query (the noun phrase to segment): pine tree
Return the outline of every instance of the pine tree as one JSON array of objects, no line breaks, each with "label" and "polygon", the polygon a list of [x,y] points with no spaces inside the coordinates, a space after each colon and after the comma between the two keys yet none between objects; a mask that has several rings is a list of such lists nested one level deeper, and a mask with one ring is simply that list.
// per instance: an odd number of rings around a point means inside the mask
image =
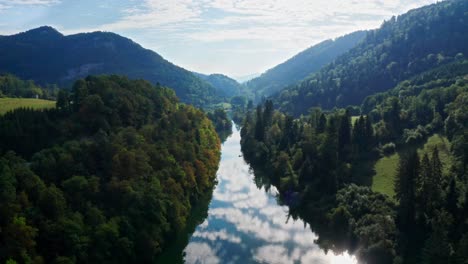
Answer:
[{"label": "pine tree", "polygon": [[374,130],[370,119],[367,115],[364,120],[365,124],[365,137],[364,135],[365,143],[365,149],[366,151],[370,151],[372,148],[374,144]]},{"label": "pine tree", "polygon": [[346,112],[340,119],[340,126],[338,132],[338,156],[339,160],[344,161],[348,161],[350,155],[351,145],[351,129],[349,113],[347,110]]},{"label": "pine tree", "polygon": [[395,188],[396,198],[399,203],[398,210],[398,220],[402,230],[410,230],[414,226],[415,218],[415,182],[419,174],[420,167],[418,153],[414,150],[404,157],[401,157],[398,168],[397,177],[395,184]]},{"label": "pine tree", "polygon": [[431,204],[432,202],[432,207],[433,209],[438,208],[443,205],[442,204],[442,187],[441,189],[442,181],[442,171],[443,167],[439,157],[439,153],[437,147],[435,147],[432,152],[431,159],[431,179],[430,200]]},{"label": "pine tree", "polygon": [[323,133],[325,130],[327,122],[327,119],[324,113],[322,113],[319,118],[318,124],[317,127],[317,132],[319,133]]},{"label": "pine tree", "polygon": [[452,247],[450,244],[448,236],[448,227],[453,223],[452,219],[448,213],[444,211],[436,211],[435,217],[432,221],[432,232],[430,236],[426,241],[423,249],[422,256],[422,263],[429,264],[441,264],[450,263],[450,259],[452,254]]},{"label": "pine tree", "polygon": [[365,149],[365,138],[366,134],[364,120],[363,116],[361,115],[355,122],[353,128],[352,139],[354,155],[356,157],[360,157],[360,155]]},{"label": "pine tree", "polygon": [[421,222],[425,224],[427,219],[426,218],[427,214],[431,211],[430,204],[430,195],[432,187],[432,178],[431,165],[430,160],[426,152],[422,159],[420,173],[417,182],[417,213],[418,217],[421,221]]},{"label": "pine tree", "polygon": [[264,137],[264,133],[265,129],[264,128],[264,124],[262,118],[262,109],[261,105],[258,105],[257,108],[256,122],[255,129],[255,139],[258,141],[263,141]]},{"label": "pine tree", "polygon": [[446,209],[453,217],[454,218],[458,217],[458,194],[456,186],[456,182],[455,177],[452,177],[450,181],[446,199]]}]

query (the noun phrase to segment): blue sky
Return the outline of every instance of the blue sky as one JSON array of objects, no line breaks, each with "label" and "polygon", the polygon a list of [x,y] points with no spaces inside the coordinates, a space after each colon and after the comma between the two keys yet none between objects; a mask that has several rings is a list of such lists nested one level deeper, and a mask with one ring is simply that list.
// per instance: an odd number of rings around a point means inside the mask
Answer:
[{"label": "blue sky", "polygon": [[435,0],[243,0],[60,0],[0,0],[0,35],[7,35],[44,25],[49,25],[66,34],[95,31],[111,31],[130,38],[147,48],[154,50],[170,61],[187,69],[204,73],[223,73],[234,77],[262,72],[280,63],[308,47],[326,39],[333,38],[358,30],[377,28],[384,20],[417,7],[436,2]]}]

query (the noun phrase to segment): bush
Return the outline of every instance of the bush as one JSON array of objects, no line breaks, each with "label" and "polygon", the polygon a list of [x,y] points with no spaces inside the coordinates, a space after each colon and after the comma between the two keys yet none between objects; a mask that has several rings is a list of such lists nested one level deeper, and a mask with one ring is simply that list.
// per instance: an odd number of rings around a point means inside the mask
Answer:
[{"label": "bush", "polygon": [[420,125],[415,129],[405,129],[403,135],[403,139],[406,144],[410,144],[410,145],[419,143],[423,141],[427,135],[428,133],[426,129]]}]

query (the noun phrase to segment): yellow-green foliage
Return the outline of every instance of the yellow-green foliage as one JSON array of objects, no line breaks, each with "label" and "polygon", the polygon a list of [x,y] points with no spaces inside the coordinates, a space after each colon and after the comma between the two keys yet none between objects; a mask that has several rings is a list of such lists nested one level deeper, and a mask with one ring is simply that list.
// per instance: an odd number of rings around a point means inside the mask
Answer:
[{"label": "yellow-green foliage", "polygon": [[54,108],[55,106],[55,101],[45,100],[41,99],[25,98],[0,98],[0,115],[12,110],[19,108],[45,109],[50,108]]},{"label": "yellow-green foliage", "polygon": [[439,151],[439,157],[443,165],[444,170],[442,171],[447,174],[453,162],[453,158],[450,154],[450,150],[451,146],[450,143],[447,138],[443,136],[438,134],[435,134],[429,138],[423,147],[423,148],[418,149],[418,153],[421,158],[426,152],[430,157],[430,154],[434,148],[435,147],[437,147]]},{"label": "yellow-green foliage", "polygon": [[[374,166],[375,174],[373,178],[372,190],[388,195],[393,198],[394,194],[394,181],[396,176],[398,163],[399,163],[399,153],[392,154],[394,155],[384,157],[378,160]],[[439,156],[444,167],[444,173],[447,173],[453,161],[450,152],[450,143],[447,138],[438,134],[434,134],[434,135],[430,137],[424,145],[424,146],[418,149],[418,153],[421,158],[426,152],[430,157],[430,154],[435,147],[437,147],[439,151]]]},{"label": "yellow-green foliage", "polygon": [[356,121],[357,120],[358,120],[360,116],[351,116],[351,123],[353,126]]}]

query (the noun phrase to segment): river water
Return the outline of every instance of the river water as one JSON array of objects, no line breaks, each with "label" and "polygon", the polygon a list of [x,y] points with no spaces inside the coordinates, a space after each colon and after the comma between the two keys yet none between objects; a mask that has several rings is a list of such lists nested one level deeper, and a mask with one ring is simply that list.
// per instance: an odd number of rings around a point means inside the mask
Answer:
[{"label": "river water", "polygon": [[331,252],[326,253],[313,241],[318,238],[304,222],[288,219],[288,207],[278,205],[276,198],[277,191],[273,186],[268,190],[255,184],[253,172],[249,169],[249,165],[243,160],[240,144],[240,131],[233,125],[233,134],[222,144],[222,156],[217,176],[218,182],[209,205],[207,215],[200,219],[192,234],[188,240],[188,244],[183,251],[182,258],[185,263],[310,263],[324,263],[345,264],[357,262],[355,258],[347,254],[336,255]]}]

